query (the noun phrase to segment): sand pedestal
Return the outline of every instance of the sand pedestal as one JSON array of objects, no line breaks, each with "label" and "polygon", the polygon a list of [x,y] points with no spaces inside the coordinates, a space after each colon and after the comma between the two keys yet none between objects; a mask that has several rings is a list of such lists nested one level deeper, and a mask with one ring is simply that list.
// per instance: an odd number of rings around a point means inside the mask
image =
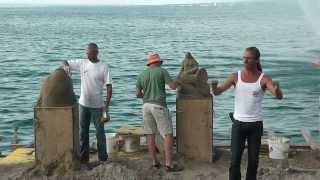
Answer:
[{"label": "sand pedestal", "polygon": [[213,150],[213,100],[210,96],[210,98],[194,99],[177,99],[176,112],[176,126],[177,134],[176,132],[177,140],[177,151],[181,154],[190,159],[195,160],[208,162],[212,162],[214,153]]},{"label": "sand pedestal", "polygon": [[35,151],[36,164],[46,169],[49,168],[53,168],[62,167],[65,169],[77,169],[79,166],[79,124],[78,103],[73,106],[63,107],[35,107],[34,110]]}]

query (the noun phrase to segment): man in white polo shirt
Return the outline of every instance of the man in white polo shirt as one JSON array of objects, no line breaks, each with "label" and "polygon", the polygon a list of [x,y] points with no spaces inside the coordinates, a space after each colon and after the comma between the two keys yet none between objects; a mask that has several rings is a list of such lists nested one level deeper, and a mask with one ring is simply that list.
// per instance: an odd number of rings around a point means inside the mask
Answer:
[{"label": "man in white polo shirt", "polygon": [[[86,164],[89,162],[89,131],[90,121],[93,122],[96,129],[96,133],[98,153],[98,159],[102,162],[107,160],[108,156],[106,150],[106,139],[104,129],[104,123],[101,121],[103,109],[108,113],[108,109],[112,94],[112,80],[110,70],[107,64],[104,64],[98,57],[99,52],[98,47],[95,43],[89,43],[86,49],[87,59],[79,59],[67,61],[63,61],[63,66],[66,71],[70,73],[72,71],[79,71],[81,78],[81,93],[79,101],[79,109],[80,131],[80,159],[81,163]],[[104,87],[106,87],[107,93],[105,101],[103,98],[103,93]]]}]

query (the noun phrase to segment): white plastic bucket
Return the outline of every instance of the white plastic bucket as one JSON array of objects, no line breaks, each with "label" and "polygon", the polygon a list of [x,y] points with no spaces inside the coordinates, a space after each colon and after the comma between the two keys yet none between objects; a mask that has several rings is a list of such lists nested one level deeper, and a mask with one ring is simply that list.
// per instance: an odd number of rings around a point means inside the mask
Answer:
[{"label": "white plastic bucket", "polygon": [[127,136],[123,136],[124,140],[124,151],[127,152],[135,152],[139,151],[140,147],[140,138],[139,136],[125,135]]},{"label": "white plastic bucket", "polygon": [[110,154],[116,152],[116,133],[106,133],[106,137],[107,153]]},{"label": "white plastic bucket", "polygon": [[290,145],[290,139],[286,138],[287,137],[282,137],[272,136],[272,137],[268,139],[269,149],[269,157],[272,159],[287,159],[288,157]]}]

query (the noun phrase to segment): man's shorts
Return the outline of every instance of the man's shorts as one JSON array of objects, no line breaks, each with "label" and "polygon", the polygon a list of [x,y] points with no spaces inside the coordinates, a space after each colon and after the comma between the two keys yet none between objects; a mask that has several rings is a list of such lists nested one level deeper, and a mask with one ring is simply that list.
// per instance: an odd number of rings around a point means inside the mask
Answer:
[{"label": "man's shorts", "polygon": [[145,103],[143,106],[143,110],[144,128],[144,133],[148,135],[149,134],[156,134],[159,132],[162,137],[165,137],[165,135],[174,133],[173,132],[172,127],[172,122],[171,117],[170,117],[168,108],[158,105],[149,103]]}]

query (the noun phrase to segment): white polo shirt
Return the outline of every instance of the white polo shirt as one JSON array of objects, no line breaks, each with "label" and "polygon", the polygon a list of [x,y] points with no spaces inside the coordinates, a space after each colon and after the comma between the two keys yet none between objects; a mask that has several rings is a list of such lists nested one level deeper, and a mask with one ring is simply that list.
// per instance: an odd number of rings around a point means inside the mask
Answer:
[{"label": "white polo shirt", "polygon": [[86,59],[75,59],[77,60],[72,60],[68,61],[69,65],[71,71],[80,71],[81,81],[81,91],[80,95],[79,104],[80,104],[87,107],[96,108],[100,108],[104,106],[104,100],[103,96],[104,92],[104,88],[108,84],[112,84],[111,72],[107,64],[102,63],[101,60],[99,62],[93,63],[90,60]]}]

